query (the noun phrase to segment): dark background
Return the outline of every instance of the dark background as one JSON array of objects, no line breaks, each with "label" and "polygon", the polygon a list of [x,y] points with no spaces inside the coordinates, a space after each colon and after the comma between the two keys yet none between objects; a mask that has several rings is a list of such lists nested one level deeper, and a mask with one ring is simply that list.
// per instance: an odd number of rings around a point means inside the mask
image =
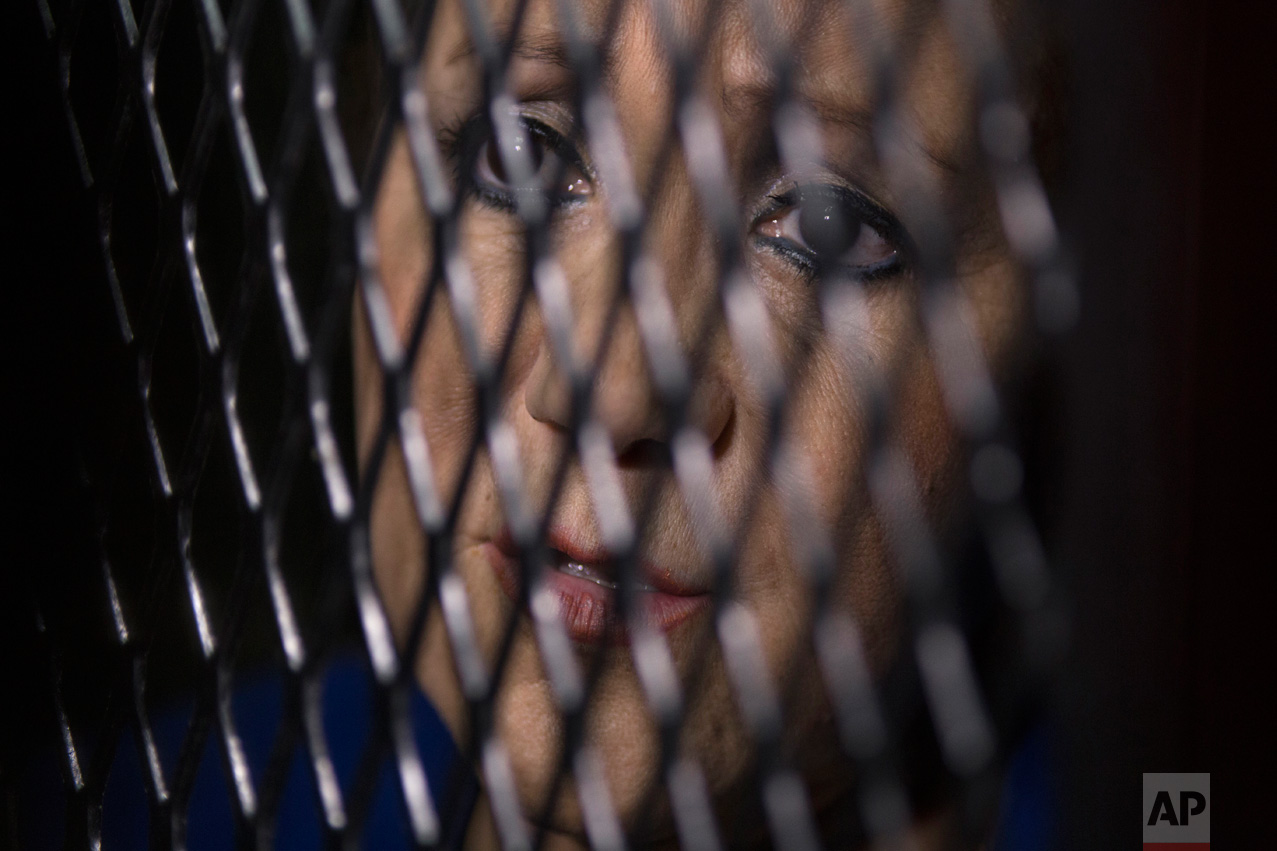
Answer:
[{"label": "dark background", "polygon": [[1264,845],[1276,785],[1272,690],[1277,559],[1274,554],[1274,366],[1277,362],[1277,278],[1274,273],[1272,86],[1272,14],[1256,3],[1067,3],[1077,51],[1076,175],[1062,214],[1064,230],[1076,239],[1083,296],[1082,320],[1063,350],[1068,422],[1057,539],[1060,564],[1073,579],[1073,655],[1059,685],[1060,746],[1066,768],[1068,847],[1115,847],[1137,841],[1135,815],[1142,772],[1211,772],[1212,841],[1221,849]]},{"label": "dark background", "polygon": [[[1142,771],[1211,772],[1213,838],[1219,848],[1252,847],[1272,834],[1266,820],[1277,796],[1272,692],[1276,592],[1274,366],[1277,362],[1277,229],[1273,121],[1273,20],[1262,4],[1072,0],[1058,9],[1072,60],[1072,134],[1059,210],[1079,274],[1082,302],[1079,326],[1046,349],[1061,418],[1046,535],[1072,595],[1072,644],[1050,708],[1061,792],[1062,848],[1118,848],[1136,843]],[[69,448],[88,410],[132,389],[100,354],[115,346],[108,298],[101,287],[94,229],[62,118],[53,57],[31,2],[15,0],[3,12],[3,123],[9,151],[0,162],[4,200],[0,343],[4,348],[4,539],[0,578],[0,795],[35,748],[54,741],[45,658],[30,617],[30,594],[56,588],[67,635],[100,631],[92,510]],[[68,702],[89,702],[110,672],[86,665],[68,680]]]}]

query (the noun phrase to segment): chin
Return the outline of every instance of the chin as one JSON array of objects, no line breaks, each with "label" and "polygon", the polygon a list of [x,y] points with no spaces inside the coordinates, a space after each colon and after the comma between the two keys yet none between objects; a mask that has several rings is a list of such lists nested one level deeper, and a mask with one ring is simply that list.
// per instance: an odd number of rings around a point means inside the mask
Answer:
[{"label": "chin", "polygon": [[[624,648],[607,649],[585,720],[583,747],[570,754],[564,754],[566,727],[552,681],[546,675],[530,631],[521,630],[495,703],[495,732],[506,751],[523,815],[533,823],[566,835],[584,838],[587,824],[576,784],[585,776],[600,777],[608,793],[608,806],[628,829],[644,807],[650,790],[660,786],[660,738],[655,720],[645,706],[632,666],[612,657],[629,655]],[[668,823],[668,814],[648,812],[646,816]],[[581,660],[587,664],[579,666],[584,674],[590,660]]]}]

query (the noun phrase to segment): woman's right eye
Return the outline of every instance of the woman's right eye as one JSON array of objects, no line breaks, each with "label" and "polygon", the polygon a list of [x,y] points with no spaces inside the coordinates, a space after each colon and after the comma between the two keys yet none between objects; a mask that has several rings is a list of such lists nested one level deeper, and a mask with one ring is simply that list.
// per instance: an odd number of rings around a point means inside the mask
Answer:
[{"label": "woman's right eye", "polygon": [[525,118],[520,120],[519,131],[512,141],[513,155],[525,157],[533,172],[532,187],[517,185],[513,176],[508,172],[495,136],[490,131],[476,141],[472,151],[462,162],[468,162],[469,179],[475,192],[479,197],[503,209],[513,210],[518,194],[533,191],[548,191],[552,207],[557,208],[580,202],[593,194],[593,185],[580,154],[569,140],[541,122]]},{"label": "woman's right eye", "polygon": [[859,193],[837,186],[802,186],[772,198],[769,208],[753,222],[751,231],[759,243],[793,261],[810,274],[837,271],[863,281],[886,277],[900,271],[907,261],[906,238],[898,222]]}]

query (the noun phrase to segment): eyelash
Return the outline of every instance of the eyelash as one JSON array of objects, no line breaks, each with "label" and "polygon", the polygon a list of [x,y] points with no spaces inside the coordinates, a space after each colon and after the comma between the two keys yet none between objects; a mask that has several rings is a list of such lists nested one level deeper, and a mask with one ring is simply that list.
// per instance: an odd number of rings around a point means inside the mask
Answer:
[{"label": "eyelash", "polygon": [[[908,235],[895,217],[859,192],[836,184],[796,186],[783,193],[768,195],[764,207],[750,222],[751,238],[755,243],[791,264],[810,282],[832,271],[837,271],[862,283],[870,283],[893,277],[907,270],[911,253]],[[894,251],[889,259],[866,267],[831,262],[789,238],[764,236],[752,232],[762,223],[779,215],[801,210],[805,202],[833,198],[861,226],[867,226],[889,244]],[[481,111],[439,132],[441,149],[454,168],[454,177],[463,196],[472,198],[491,209],[510,214],[517,212],[518,202],[518,188],[502,188],[480,181],[476,175],[476,168],[485,149],[495,138],[490,119]],[[575,142],[546,123],[526,115],[519,115],[517,119],[524,130],[563,162],[564,172],[576,169],[591,186],[594,178]],[[559,210],[582,204],[588,196],[559,192],[550,197],[551,209]]]},{"label": "eyelash", "polygon": [[[476,176],[476,168],[486,146],[496,140],[490,119],[486,114],[478,113],[451,127],[444,127],[438,132],[442,151],[453,166],[453,176],[462,195],[473,198],[483,205],[500,212],[515,213],[518,207],[516,192],[537,190],[504,189],[480,182]],[[567,170],[576,169],[592,184],[593,176],[577,146],[570,138],[543,122],[526,115],[518,115],[517,119],[522,128],[544,146],[546,151],[560,158]],[[551,208],[558,210],[584,202],[586,196],[576,196],[566,193],[555,193],[550,196]]]},{"label": "eyelash", "polygon": [[859,227],[868,227],[891,247],[893,253],[888,259],[865,267],[831,262],[790,239],[756,234],[752,237],[755,242],[794,265],[811,281],[834,270],[863,283],[870,283],[893,277],[906,271],[910,265],[911,241],[903,227],[895,217],[859,192],[835,184],[796,186],[783,193],[769,195],[764,209],[755,216],[751,224],[751,232],[763,223],[794,211],[801,213],[803,203],[824,199],[836,199]]}]

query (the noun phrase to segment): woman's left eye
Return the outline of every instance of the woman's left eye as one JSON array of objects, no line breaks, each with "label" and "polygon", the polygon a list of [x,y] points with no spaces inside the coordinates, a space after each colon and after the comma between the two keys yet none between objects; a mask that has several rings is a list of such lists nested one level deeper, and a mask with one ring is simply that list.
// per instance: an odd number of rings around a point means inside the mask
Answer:
[{"label": "woman's left eye", "polygon": [[[539,122],[523,119],[517,134],[511,141],[516,156],[524,156],[533,173],[533,191],[547,190],[555,207],[582,200],[594,192],[581,157],[572,144],[560,134]],[[513,176],[508,173],[495,138],[491,134],[480,142],[472,155],[471,178],[477,191],[503,202],[512,202],[516,193],[531,190],[517,185]]]},{"label": "woman's left eye", "polygon": [[903,264],[900,228],[889,215],[857,193],[833,185],[797,189],[771,198],[771,207],[756,218],[751,231],[757,240],[813,273],[841,272],[862,280],[871,280],[896,272]]}]

